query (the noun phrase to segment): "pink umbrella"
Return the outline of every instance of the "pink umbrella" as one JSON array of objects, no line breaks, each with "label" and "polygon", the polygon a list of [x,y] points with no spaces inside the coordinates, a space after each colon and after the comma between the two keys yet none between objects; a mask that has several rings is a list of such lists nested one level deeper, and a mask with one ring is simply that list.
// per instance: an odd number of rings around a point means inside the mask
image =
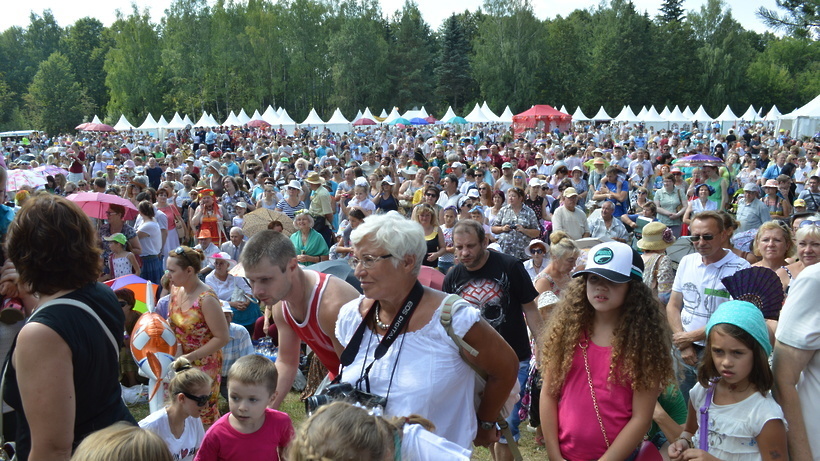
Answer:
[{"label": "pink umbrella", "polygon": [[89,123],[85,127],[81,129],[82,131],[103,132],[112,132],[117,131],[111,126],[106,124]]},{"label": "pink umbrella", "polygon": [[434,116],[429,116],[425,118],[424,118],[428,123],[432,124],[438,121]]},{"label": "pink umbrella", "polygon": [[75,127],[75,129],[82,131],[83,130],[89,125],[92,123],[88,122],[85,122]]},{"label": "pink umbrella", "polygon": [[355,126],[372,125],[376,125],[377,123],[373,120],[369,118],[363,117],[357,120],[352,124]]},{"label": "pink umbrella", "polygon": [[70,172],[55,165],[44,165],[35,168],[31,170],[39,174],[37,175],[48,176],[48,175],[55,176],[61,174],[67,176]]},{"label": "pink umbrella", "polygon": [[11,191],[18,191],[22,189],[22,187],[27,186],[33,189],[46,184],[47,181],[32,170],[20,169],[15,169],[7,171],[7,189]]},{"label": "pink umbrella", "polygon": [[263,120],[261,120],[255,119],[257,120],[252,120],[247,123],[247,126],[252,127],[258,127],[265,128],[271,126],[271,125]]},{"label": "pink umbrella", "polygon": [[100,219],[107,219],[106,212],[111,204],[122,205],[125,209],[125,213],[124,220],[134,219],[138,214],[138,210],[130,201],[115,195],[93,192],[85,192],[69,195],[67,198],[77,204],[89,217]]},{"label": "pink umbrella", "polygon": [[442,290],[443,283],[445,276],[441,272],[434,268],[427,266],[421,266],[419,274],[417,278],[422,285],[438,290]]}]

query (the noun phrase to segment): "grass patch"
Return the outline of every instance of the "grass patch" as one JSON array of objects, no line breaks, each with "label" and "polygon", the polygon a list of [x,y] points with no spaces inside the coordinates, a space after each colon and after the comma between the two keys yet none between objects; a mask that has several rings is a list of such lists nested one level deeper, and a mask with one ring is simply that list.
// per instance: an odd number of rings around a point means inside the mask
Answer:
[{"label": "grass patch", "polygon": [[[521,423],[521,438],[519,445],[522,455],[525,460],[541,459],[546,459],[546,452],[544,448],[536,445],[534,441],[534,433],[527,430],[528,422]],[[290,392],[283,402],[280,409],[291,417],[294,427],[298,427],[306,418],[303,402],[299,398],[299,393],[295,392]],[[139,421],[149,415],[149,408],[147,403],[129,406],[129,409],[136,420]],[[472,460],[481,461],[488,461],[493,460],[488,449],[479,447],[474,449]],[[220,395],[220,413],[223,414],[228,411],[228,404]]]}]

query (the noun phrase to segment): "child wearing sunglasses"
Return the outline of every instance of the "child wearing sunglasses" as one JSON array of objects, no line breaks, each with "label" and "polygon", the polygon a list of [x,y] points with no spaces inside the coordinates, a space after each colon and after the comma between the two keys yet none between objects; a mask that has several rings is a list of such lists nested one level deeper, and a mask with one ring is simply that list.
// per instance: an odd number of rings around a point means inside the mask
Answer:
[{"label": "child wearing sunglasses", "polygon": [[289,444],[294,435],[294,430],[289,416],[285,413],[268,408],[276,399],[278,374],[274,363],[269,359],[259,355],[248,355],[238,359],[228,370],[228,388],[230,413],[223,416],[207,431],[201,447],[196,456],[195,461],[237,460],[248,461],[277,461],[283,457],[284,450]]},{"label": "child wearing sunglasses", "polygon": [[169,383],[168,392],[168,401],[166,407],[151,414],[139,422],[139,426],[156,434],[165,442],[175,460],[186,461],[193,460],[203,440],[205,433],[200,416],[207,404],[211,396],[212,379],[205,373],[197,368],[192,367],[189,361],[183,357],[173,361],[172,367],[176,373]]}]

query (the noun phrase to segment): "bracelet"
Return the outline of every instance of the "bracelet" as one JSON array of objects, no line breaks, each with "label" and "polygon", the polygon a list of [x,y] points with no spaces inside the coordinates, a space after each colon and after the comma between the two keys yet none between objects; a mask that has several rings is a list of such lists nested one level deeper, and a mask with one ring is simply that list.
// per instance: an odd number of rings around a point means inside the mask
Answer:
[{"label": "bracelet", "polygon": [[680,437],[676,440],[679,441],[685,441],[690,449],[694,449],[694,445],[691,439],[687,439],[683,437]]}]

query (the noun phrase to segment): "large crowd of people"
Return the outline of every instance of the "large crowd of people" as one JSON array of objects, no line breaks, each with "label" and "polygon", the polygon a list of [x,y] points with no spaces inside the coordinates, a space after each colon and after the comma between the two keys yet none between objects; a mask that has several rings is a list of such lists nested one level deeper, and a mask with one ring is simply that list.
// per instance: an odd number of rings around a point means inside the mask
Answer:
[{"label": "large crowd of people", "polygon": [[[514,459],[521,430],[528,425],[550,459],[642,459],[648,448],[670,459],[819,459],[820,387],[820,313],[811,300],[820,287],[820,139],[794,139],[761,123],[724,127],[706,123],[659,130],[639,124],[588,124],[563,130],[486,125],[463,130],[458,126],[364,127],[342,134],[326,130],[236,127],[177,130],[158,137],[139,132],[93,133],[2,141],[0,232],[4,241],[0,294],[0,352],[4,357],[4,440],[16,441],[19,460],[101,459],[107,446],[120,460],[159,448],[179,460],[256,459],[378,459],[468,459],[474,446],[488,447],[496,460]],[[138,424],[159,437],[136,436],[116,382],[131,386],[140,379],[127,348],[136,318],[134,292],[112,291],[101,283],[134,274],[161,287],[157,307],[179,344],[166,406]],[[279,409],[302,368],[305,344],[314,358],[305,395],[352,400],[318,407],[300,427]],[[275,363],[254,354],[249,342],[269,336],[278,349]],[[751,274],[740,299],[723,281],[736,274]],[[83,201],[103,201],[85,191],[114,196],[101,214],[90,213]],[[350,266],[357,287],[324,269]],[[773,292],[780,297],[775,314],[763,306]],[[220,390],[231,412],[219,415]]]}]

